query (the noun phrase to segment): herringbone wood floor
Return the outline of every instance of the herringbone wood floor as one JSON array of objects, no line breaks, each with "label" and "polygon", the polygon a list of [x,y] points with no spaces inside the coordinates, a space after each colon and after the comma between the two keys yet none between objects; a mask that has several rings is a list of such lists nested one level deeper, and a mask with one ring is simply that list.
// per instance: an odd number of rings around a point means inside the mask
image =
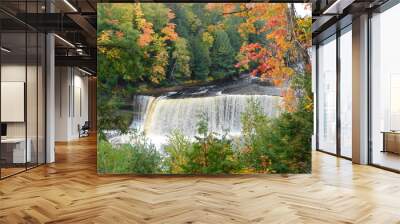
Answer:
[{"label": "herringbone wood floor", "polygon": [[40,167],[10,178],[0,181],[0,223],[175,223],[339,223],[371,223],[375,224],[400,223],[400,175],[381,170],[373,167],[353,165],[348,161],[317,152],[313,154],[313,174],[283,176],[277,175],[230,177],[161,177],[97,176],[96,171],[96,147],[94,138],[87,139],[67,144],[58,144],[55,164]]}]

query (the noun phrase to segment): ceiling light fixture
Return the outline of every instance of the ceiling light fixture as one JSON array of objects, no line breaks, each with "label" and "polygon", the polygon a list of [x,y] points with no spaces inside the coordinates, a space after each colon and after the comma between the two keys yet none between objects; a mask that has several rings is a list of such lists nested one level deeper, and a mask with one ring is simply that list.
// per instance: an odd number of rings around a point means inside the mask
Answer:
[{"label": "ceiling light fixture", "polygon": [[53,35],[63,42],[73,48],[75,48],[75,45],[74,45],[70,42],[60,36],[56,34]]},{"label": "ceiling light fixture", "polygon": [[79,70],[84,73],[90,76],[94,75],[93,74],[85,70],[78,67],[78,71]]},{"label": "ceiling light fixture", "polygon": [[67,0],[63,0],[65,4],[69,6],[74,12],[78,12],[78,10]]},{"label": "ceiling light fixture", "polygon": [[6,48],[2,47],[0,48],[2,52],[3,51],[7,53],[10,53],[12,51]]},{"label": "ceiling light fixture", "polygon": [[354,2],[356,0],[336,0],[333,4],[328,7],[322,14],[325,15],[335,15],[342,14],[344,9],[346,8]]}]

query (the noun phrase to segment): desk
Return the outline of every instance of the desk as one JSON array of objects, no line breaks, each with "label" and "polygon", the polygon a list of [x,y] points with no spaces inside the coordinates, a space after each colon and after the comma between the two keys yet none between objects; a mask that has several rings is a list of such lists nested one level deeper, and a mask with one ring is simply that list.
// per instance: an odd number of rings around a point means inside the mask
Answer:
[{"label": "desk", "polygon": [[382,132],[383,134],[383,148],[382,152],[390,152],[398,154],[400,154],[400,132],[398,131],[385,131],[387,132]]},{"label": "desk", "polygon": [[[6,163],[11,163],[18,164],[22,163],[31,162],[31,147],[32,143],[30,138],[29,137],[25,143],[25,138],[4,138],[6,139],[1,139],[2,151],[2,156],[6,161]],[[25,152],[25,146],[26,142],[28,143],[26,149],[27,149]]]}]

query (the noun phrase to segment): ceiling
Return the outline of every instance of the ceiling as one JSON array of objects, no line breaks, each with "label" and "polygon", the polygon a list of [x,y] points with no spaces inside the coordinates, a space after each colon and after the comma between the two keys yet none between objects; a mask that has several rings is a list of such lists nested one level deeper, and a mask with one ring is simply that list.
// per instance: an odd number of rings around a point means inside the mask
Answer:
[{"label": "ceiling", "polygon": [[7,42],[7,46],[14,50],[9,54],[10,58],[28,54],[34,51],[37,47],[28,43],[27,52],[25,52],[25,40],[24,35],[18,35],[18,33],[27,31],[28,41],[29,42],[29,32],[51,32],[56,34],[55,41],[56,66],[77,66],[95,75],[97,66],[96,59],[96,25],[97,19],[96,14],[97,4],[97,0],[47,0],[47,5],[45,0],[0,0],[0,21],[1,25],[3,43]]},{"label": "ceiling", "polygon": [[[22,31],[28,28],[42,32],[53,32],[58,35],[55,41],[56,47],[56,66],[72,65],[81,67],[95,73],[97,65],[96,58],[96,25],[97,19],[96,14],[97,2],[117,2],[109,0],[47,0],[47,5],[45,0],[0,0],[0,18],[2,31],[14,33]],[[380,6],[388,0],[311,0],[312,4],[313,20],[312,28],[313,36],[313,42],[315,43],[335,32],[341,26],[351,23],[352,17]],[[116,0],[119,2],[135,2],[131,0]],[[287,0],[270,0],[277,2],[289,1]],[[302,0],[295,0],[292,2],[305,2]],[[175,1],[184,1],[182,0],[172,0]]]},{"label": "ceiling", "polygon": [[312,28],[313,44],[316,44],[330,36],[335,33],[339,30],[352,23],[352,18],[364,13],[372,12],[373,11],[390,0],[312,0],[312,21],[313,19]]}]

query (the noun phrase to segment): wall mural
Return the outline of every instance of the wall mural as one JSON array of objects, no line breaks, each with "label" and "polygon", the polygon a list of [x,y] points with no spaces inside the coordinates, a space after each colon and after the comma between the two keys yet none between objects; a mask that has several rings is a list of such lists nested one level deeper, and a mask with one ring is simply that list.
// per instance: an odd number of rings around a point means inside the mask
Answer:
[{"label": "wall mural", "polygon": [[98,55],[98,173],[105,174],[236,174],[271,173],[311,173],[311,137],[313,130],[313,102],[311,88],[311,10],[308,4],[233,3],[103,3],[98,5],[98,27],[97,31]]}]

